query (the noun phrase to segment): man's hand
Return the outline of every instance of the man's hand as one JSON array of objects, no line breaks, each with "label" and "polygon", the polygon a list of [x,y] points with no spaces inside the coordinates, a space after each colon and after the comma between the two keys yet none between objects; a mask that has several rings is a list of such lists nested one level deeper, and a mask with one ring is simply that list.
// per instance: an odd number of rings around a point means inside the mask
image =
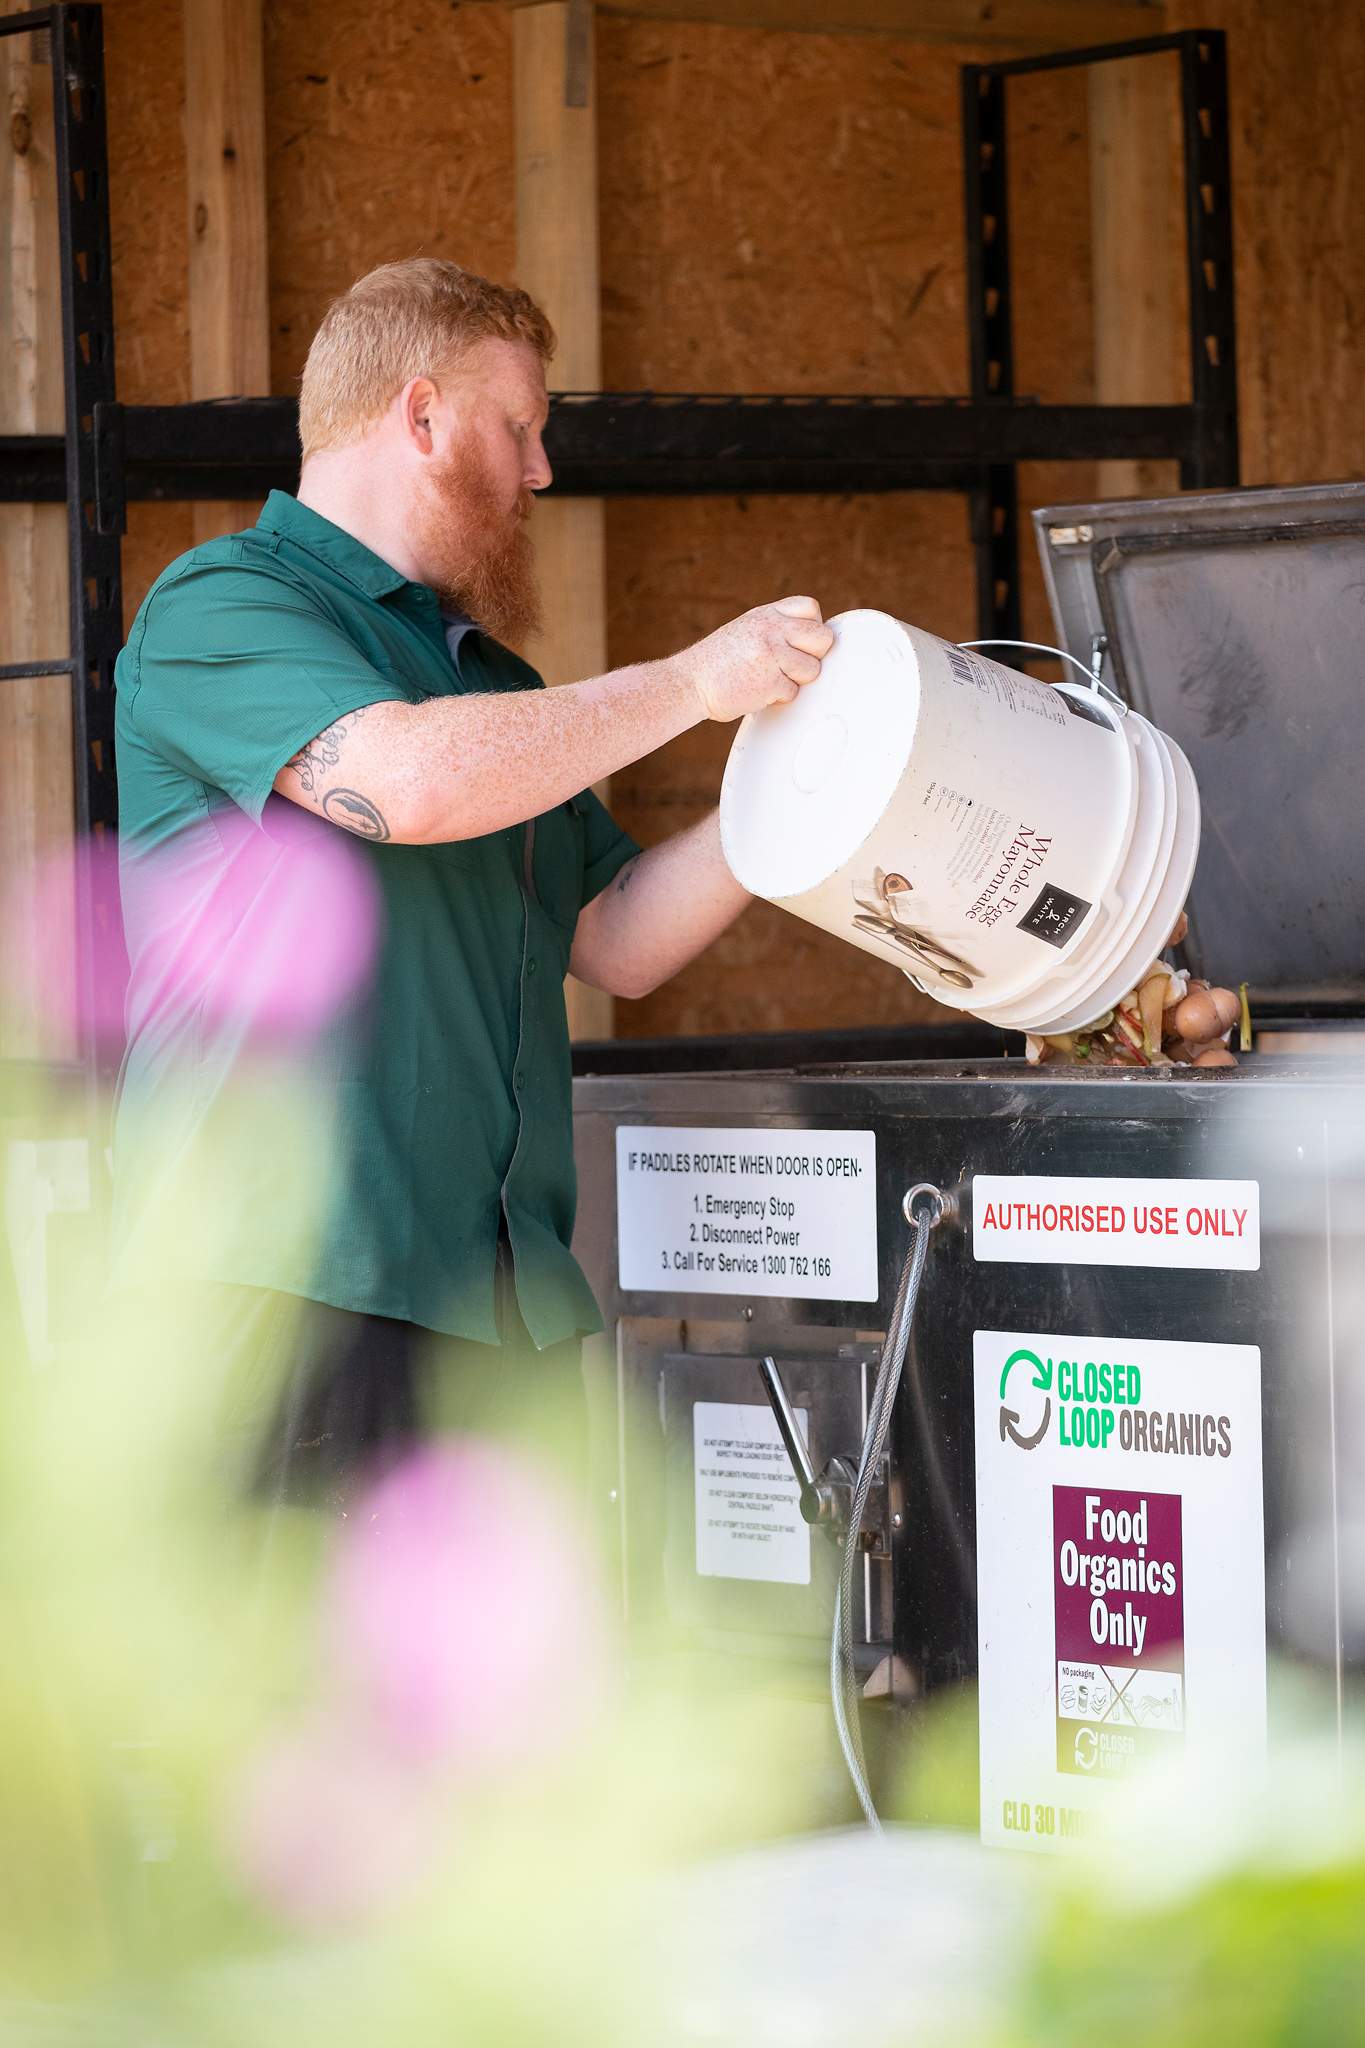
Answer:
[{"label": "man's hand", "polygon": [[747,611],[673,659],[687,672],[707,719],[728,723],[770,704],[793,701],[801,686],[819,679],[822,659],[833,647],[834,637],[815,598],[794,596]]}]

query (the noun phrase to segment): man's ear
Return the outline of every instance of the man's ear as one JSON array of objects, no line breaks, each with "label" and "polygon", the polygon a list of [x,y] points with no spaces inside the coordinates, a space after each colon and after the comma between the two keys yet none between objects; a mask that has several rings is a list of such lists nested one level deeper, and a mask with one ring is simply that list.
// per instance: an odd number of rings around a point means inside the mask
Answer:
[{"label": "man's ear", "polygon": [[400,393],[397,402],[401,424],[404,434],[422,455],[431,455],[433,448],[433,410],[437,397],[437,389],[431,378],[419,377],[410,381]]}]

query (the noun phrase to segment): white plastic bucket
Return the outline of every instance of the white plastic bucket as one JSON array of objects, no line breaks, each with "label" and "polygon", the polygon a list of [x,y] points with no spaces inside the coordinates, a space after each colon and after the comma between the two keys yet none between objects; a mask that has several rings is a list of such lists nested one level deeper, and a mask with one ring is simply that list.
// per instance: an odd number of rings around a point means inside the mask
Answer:
[{"label": "white plastic bucket", "polygon": [[1138,750],[1143,765],[1151,764],[1151,780],[1144,774],[1139,800],[1139,823],[1150,828],[1128,854],[1114,891],[1114,911],[1100,948],[1075,961],[1067,974],[1037,993],[1030,1004],[992,1013],[992,1021],[1024,1031],[1063,1031],[1079,1028],[1110,1008],[1131,988],[1164,946],[1185,899],[1198,855],[1200,812],[1198,790],[1186,759],[1174,742],[1131,712],[1125,722],[1125,732]]},{"label": "white plastic bucket", "polygon": [[1084,686],[1043,684],[876,611],[853,611],[831,621],[836,639],[818,682],[803,688],[795,701],[746,718],[732,748],[721,796],[721,831],[726,860],[744,888],[900,967],[918,987],[950,1006],[1020,1030],[1070,1029],[1113,1005],[1163,946],[1185,899],[1198,850],[1199,808],[1193,777],[1178,747],[1134,712],[1124,713]]}]

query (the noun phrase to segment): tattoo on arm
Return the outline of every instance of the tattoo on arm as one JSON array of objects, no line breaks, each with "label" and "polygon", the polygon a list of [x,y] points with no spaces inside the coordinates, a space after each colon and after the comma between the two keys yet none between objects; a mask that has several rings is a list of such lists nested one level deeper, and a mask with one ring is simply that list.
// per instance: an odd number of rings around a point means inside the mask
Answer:
[{"label": "tattoo on arm", "polygon": [[322,814],[332,822],[358,836],[373,842],[384,842],[390,840],[390,830],[378,808],[360,793],[349,789],[332,789],[327,792],[322,801]]},{"label": "tattoo on arm", "polygon": [[336,722],[307,744],[287,764],[297,775],[304,792],[310,795],[328,820],[360,837],[375,842],[388,841],[391,836],[388,824],[376,805],[357,791],[345,788],[323,789],[322,784],[326,774],[337,766],[345,739],[354,726],[365,714],[365,707],[360,707]]},{"label": "tattoo on arm", "polygon": [[640,856],[636,855],[624,865],[617,876],[616,886],[618,893],[626,893],[635,875],[637,866]]},{"label": "tattoo on arm", "polygon": [[318,782],[323,773],[337,765],[344,739],[357,721],[365,715],[365,707],[361,707],[335,723],[311,741],[286,764],[296,773],[305,792],[316,795]]}]

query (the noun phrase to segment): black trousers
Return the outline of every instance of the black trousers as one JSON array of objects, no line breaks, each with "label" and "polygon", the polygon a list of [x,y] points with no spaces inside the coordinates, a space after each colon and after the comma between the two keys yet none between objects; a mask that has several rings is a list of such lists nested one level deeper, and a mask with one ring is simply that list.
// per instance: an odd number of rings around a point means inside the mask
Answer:
[{"label": "black trousers", "polygon": [[403,1321],[345,1310],[256,1289],[222,1286],[214,1291],[214,1320],[222,1319],[230,1358],[225,1435],[241,1482],[257,1501],[343,1510],[360,1486],[436,1435],[494,1435],[551,1462],[580,1487],[587,1462],[587,1417],[579,1341],[574,1340],[538,1351],[517,1310],[509,1250],[501,1246],[496,1283],[500,1342],[493,1345],[452,1338]]}]

